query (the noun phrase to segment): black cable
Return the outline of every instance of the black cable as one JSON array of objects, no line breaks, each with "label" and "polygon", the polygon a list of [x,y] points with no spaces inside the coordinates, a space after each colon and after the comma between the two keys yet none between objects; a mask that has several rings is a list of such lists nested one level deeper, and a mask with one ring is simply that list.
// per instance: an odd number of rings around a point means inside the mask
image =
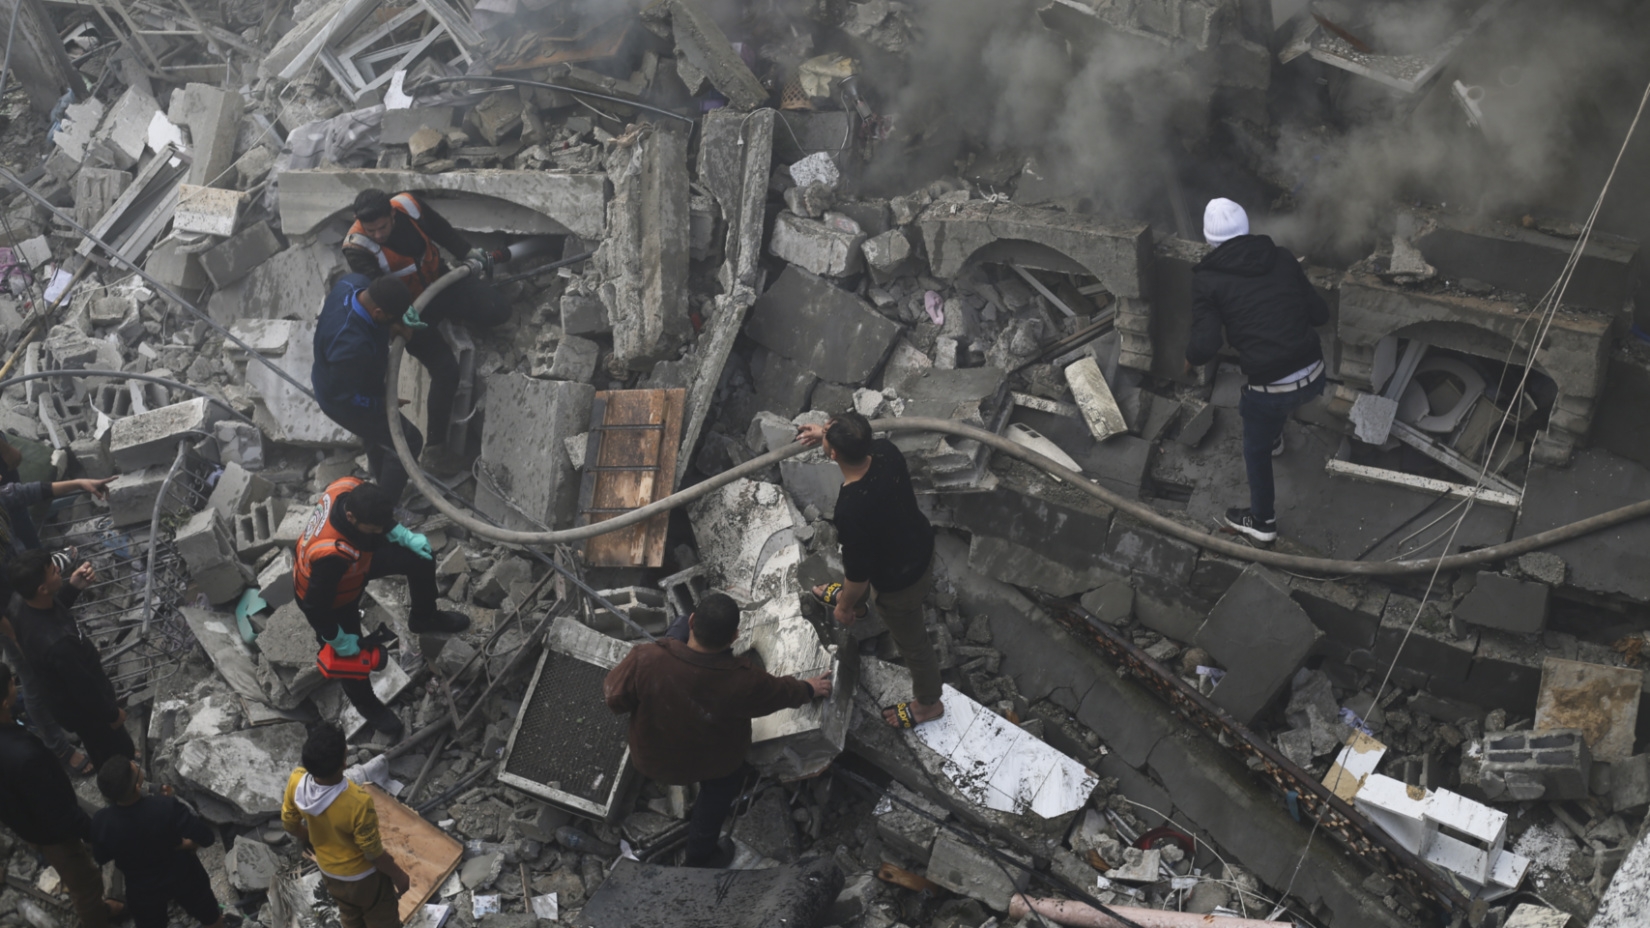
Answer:
[{"label": "black cable", "polygon": [[579,96],[584,96],[633,107],[686,122],[691,126],[697,125],[694,118],[656,107],[631,99],[545,82],[519,78],[488,75],[463,75],[465,76],[429,78],[410,88],[403,88],[409,96],[418,96],[425,90],[446,84],[472,82],[480,82],[526,86],[549,89]]},{"label": "black cable", "polygon": [[502,283],[536,276],[545,272],[578,263],[594,257],[595,251],[588,251],[577,255],[516,273],[492,278],[492,283]]}]

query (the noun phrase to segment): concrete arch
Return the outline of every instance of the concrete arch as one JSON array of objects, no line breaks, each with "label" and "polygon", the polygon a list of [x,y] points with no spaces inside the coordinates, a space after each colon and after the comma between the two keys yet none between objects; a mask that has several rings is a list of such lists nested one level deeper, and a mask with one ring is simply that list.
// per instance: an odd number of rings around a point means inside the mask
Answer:
[{"label": "concrete arch", "polygon": [[1152,252],[1150,227],[1144,223],[1113,225],[1088,216],[987,201],[933,203],[919,218],[933,273],[942,278],[954,276],[970,261],[1024,259],[1029,266],[1096,276],[1116,297],[1139,299],[1148,298]]},{"label": "concrete arch", "polygon": [[528,234],[574,234],[591,243],[605,237],[608,182],[603,174],[562,174],[534,171],[474,171],[433,174],[377,169],[352,171],[326,170],[289,171],[279,176],[278,198],[282,230],[287,235],[311,234],[337,215],[344,214],[359,191],[376,187],[390,192],[413,190],[462,230]]}]

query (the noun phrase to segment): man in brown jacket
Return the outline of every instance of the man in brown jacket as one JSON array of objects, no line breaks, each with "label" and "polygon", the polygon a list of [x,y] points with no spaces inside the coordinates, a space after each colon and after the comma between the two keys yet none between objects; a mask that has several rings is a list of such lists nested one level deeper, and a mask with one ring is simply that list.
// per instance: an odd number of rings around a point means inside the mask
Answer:
[{"label": "man in brown jacket", "polygon": [[641,773],[656,782],[674,785],[701,784],[690,823],[684,864],[688,866],[706,866],[717,849],[721,828],[744,779],[744,761],[751,742],[751,720],[831,694],[831,674],[805,679],[772,676],[730,652],[738,633],[739,607],[729,596],[713,593],[701,600],[689,620],[687,642],[669,638],[636,646],[604,679],[605,703],[616,713],[630,713],[628,739],[632,762]]}]

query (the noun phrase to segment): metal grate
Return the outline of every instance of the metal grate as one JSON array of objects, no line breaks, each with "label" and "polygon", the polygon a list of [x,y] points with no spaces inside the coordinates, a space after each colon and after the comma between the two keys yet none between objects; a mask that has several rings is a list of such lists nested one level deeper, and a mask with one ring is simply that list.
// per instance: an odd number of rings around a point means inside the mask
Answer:
[{"label": "metal grate", "polygon": [[626,719],[609,711],[602,698],[602,684],[608,670],[556,651],[548,651],[528,702],[524,707],[504,773],[545,786],[605,808],[626,756]]}]

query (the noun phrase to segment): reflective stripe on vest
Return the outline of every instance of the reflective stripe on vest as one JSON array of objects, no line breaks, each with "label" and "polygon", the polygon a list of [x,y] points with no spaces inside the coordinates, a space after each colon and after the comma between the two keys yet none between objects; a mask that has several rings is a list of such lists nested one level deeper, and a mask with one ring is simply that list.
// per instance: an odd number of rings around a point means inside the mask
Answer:
[{"label": "reflective stripe on vest", "polygon": [[415,298],[440,276],[440,255],[437,247],[417,222],[421,217],[421,204],[409,193],[400,193],[390,199],[392,211],[402,213],[408,217],[424,242],[424,253],[418,258],[404,255],[382,246],[365,234],[363,223],[358,220],[352,224],[343,245],[368,252],[376,258],[381,272],[386,275],[401,278]]},{"label": "reflective stripe on vest", "polygon": [[359,477],[347,476],[338,479],[328,486],[316,506],[295,548],[294,589],[295,597],[300,602],[304,601],[314,561],[327,557],[342,557],[352,563],[339,582],[330,606],[335,608],[352,604],[362,596],[372,560],[372,552],[358,549],[331,523],[330,515],[338,497],[364,483]]}]

